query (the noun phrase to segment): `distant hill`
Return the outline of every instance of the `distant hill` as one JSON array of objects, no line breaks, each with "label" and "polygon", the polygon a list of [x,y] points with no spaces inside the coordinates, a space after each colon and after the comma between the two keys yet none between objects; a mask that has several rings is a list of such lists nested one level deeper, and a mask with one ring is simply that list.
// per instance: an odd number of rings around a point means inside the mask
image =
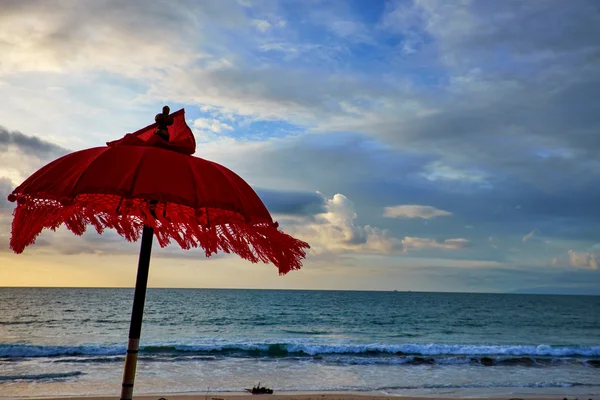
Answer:
[{"label": "distant hill", "polygon": [[523,288],[508,292],[506,293],[521,294],[548,294],[571,295],[583,295],[600,296],[600,283],[593,287],[545,287]]}]

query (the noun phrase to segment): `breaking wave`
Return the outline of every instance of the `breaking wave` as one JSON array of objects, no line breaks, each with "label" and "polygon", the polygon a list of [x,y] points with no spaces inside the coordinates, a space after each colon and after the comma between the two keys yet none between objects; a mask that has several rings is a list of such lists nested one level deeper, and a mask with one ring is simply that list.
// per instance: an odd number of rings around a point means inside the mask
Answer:
[{"label": "breaking wave", "polygon": [[72,371],[74,372],[58,373],[35,374],[25,375],[0,375],[0,382],[5,381],[25,381],[60,380],[69,378],[85,374],[80,371]]},{"label": "breaking wave", "polygon": [[[209,361],[217,359],[242,357],[275,358],[297,358],[345,364],[405,364],[410,365],[433,364],[462,364],[473,363],[488,366],[542,366],[562,362],[576,362],[592,367],[600,367],[600,346],[498,345],[403,344],[392,345],[388,344],[325,344],[288,341],[277,343],[258,343],[244,342],[220,343],[152,344],[140,347],[140,356],[149,360],[190,361]],[[124,345],[39,346],[15,344],[0,344],[0,357],[8,361],[15,358],[27,358],[38,357],[61,358],[60,362],[113,362],[121,361],[126,349]]]}]

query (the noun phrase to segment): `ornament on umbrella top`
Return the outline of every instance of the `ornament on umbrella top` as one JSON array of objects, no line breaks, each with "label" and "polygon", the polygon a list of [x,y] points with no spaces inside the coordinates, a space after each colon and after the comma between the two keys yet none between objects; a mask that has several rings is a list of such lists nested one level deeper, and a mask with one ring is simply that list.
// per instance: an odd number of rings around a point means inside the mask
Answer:
[{"label": "ornament on umbrella top", "polygon": [[158,125],[154,133],[166,141],[169,142],[170,137],[168,129],[169,126],[173,125],[174,119],[172,115],[169,115],[171,109],[167,106],[163,106],[162,113],[155,115],[155,121]]}]

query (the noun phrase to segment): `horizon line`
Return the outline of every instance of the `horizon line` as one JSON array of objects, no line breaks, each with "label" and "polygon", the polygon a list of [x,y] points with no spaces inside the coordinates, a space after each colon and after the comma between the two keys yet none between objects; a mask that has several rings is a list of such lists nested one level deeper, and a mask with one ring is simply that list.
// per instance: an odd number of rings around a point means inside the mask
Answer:
[{"label": "horizon line", "polygon": [[[149,287],[146,289],[171,290],[234,290],[279,291],[309,291],[366,292],[413,293],[432,293],[455,294],[497,294],[520,295],[532,295],[553,296],[557,295],[564,296],[600,296],[600,293],[536,293],[532,291],[518,292],[518,290],[528,290],[526,289],[517,289],[517,291],[493,292],[475,292],[453,291],[442,291],[383,289],[317,289],[295,288],[257,288],[213,287]],[[130,289],[135,290],[134,286],[108,286],[102,287],[80,286],[0,286],[0,289]]]}]

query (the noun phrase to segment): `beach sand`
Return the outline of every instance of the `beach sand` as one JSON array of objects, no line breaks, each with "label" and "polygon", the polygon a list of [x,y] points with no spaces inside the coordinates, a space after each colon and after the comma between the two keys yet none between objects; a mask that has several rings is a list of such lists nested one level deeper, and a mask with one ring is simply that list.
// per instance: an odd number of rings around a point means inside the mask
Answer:
[{"label": "beach sand", "polygon": [[[440,399],[447,400],[449,397],[415,397],[385,396],[369,394],[351,393],[314,393],[303,393],[263,395],[254,396],[250,394],[241,393],[231,394],[192,393],[186,394],[167,394],[163,395],[159,394],[134,396],[134,400],[157,400],[161,398],[169,400],[249,400],[250,397],[254,397],[254,400],[431,400]],[[546,397],[493,397],[489,397],[475,398],[469,397],[468,400],[517,400],[526,398],[528,400],[562,400],[564,396]],[[118,396],[79,396],[75,397],[44,397],[43,400],[113,400],[118,399]]]}]

